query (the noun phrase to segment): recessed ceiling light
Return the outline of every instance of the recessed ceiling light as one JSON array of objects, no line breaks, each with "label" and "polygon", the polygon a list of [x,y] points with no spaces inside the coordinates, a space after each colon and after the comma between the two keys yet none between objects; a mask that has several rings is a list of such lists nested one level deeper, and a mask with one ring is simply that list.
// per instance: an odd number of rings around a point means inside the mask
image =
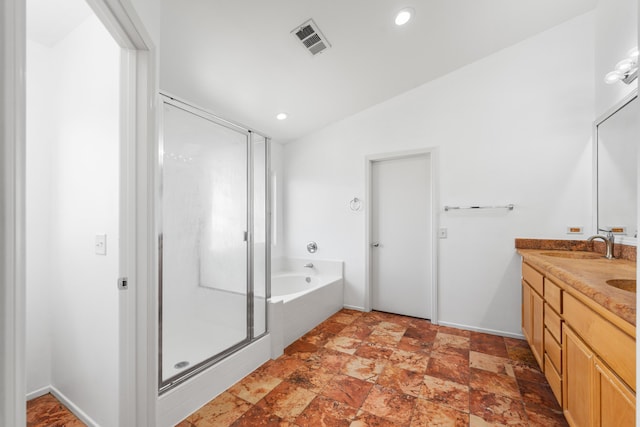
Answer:
[{"label": "recessed ceiling light", "polygon": [[399,26],[405,25],[412,17],[415,11],[411,8],[404,8],[397,13],[395,20],[395,24]]},{"label": "recessed ceiling light", "polygon": [[276,119],[279,120],[283,120],[287,119],[288,115],[287,113],[283,112],[276,114]]}]

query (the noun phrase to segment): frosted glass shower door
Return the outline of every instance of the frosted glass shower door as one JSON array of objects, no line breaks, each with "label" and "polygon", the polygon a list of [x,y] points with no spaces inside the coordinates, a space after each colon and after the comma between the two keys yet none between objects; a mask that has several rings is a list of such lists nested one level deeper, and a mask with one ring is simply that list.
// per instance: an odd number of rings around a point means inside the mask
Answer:
[{"label": "frosted glass shower door", "polygon": [[160,337],[161,385],[169,384],[185,372],[196,369],[217,356],[248,340],[248,263],[249,257],[247,237],[248,225],[248,135],[194,110],[186,109],[164,102],[161,153],[161,252],[161,330]]}]

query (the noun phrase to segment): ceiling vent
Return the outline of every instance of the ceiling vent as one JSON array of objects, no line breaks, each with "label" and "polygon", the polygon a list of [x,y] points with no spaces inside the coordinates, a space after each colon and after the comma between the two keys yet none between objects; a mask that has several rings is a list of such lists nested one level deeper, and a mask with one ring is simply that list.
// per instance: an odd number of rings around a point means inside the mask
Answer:
[{"label": "ceiling vent", "polygon": [[312,19],[308,20],[290,32],[303,44],[305,49],[313,55],[317,55],[332,46],[331,45],[323,34],[322,34],[317,25]]}]

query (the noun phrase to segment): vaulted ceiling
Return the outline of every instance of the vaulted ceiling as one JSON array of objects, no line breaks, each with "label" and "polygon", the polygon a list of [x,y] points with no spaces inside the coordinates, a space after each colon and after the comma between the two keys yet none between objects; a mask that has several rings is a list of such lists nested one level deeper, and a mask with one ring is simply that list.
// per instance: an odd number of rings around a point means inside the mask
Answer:
[{"label": "vaulted ceiling", "polygon": [[[153,0],[162,2],[162,17],[160,51],[160,84],[162,90],[201,106],[223,117],[263,132],[281,142],[291,141],[421,85],[593,9],[598,0],[539,0],[533,1],[489,0]],[[52,46],[90,15],[90,10],[83,0],[27,0],[29,39]],[[333,46],[316,56],[311,55],[291,32],[311,17]],[[407,7],[415,9],[415,16],[407,25],[399,27],[393,23],[396,12]],[[289,114],[288,120],[279,121],[274,117],[281,111]]]},{"label": "vaulted ceiling", "polygon": [[[206,108],[224,117],[261,131],[281,142],[290,141],[407,91],[593,9],[597,0],[547,0],[525,1],[502,0],[244,0],[163,0],[160,85],[161,89]],[[313,19],[331,44],[331,48],[315,56],[306,51],[291,32],[309,18]],[[415,18],[401,28],[394,24],[395,13],[406,6],[415,9]],[[288,120],[279,121],[274,117],[280,112],[288,112]]]}]

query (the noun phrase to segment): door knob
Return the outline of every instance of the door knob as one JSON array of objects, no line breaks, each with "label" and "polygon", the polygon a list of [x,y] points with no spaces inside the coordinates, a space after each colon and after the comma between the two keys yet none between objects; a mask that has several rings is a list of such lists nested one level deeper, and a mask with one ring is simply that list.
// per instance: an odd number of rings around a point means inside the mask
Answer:
[{"label": "door knob", "polygon": [[376,247],[376,248],[380,246],[380,243],[378,242],[374,242],[376,243],[371,243],[370,247],[371,246],[372,247]]}]

